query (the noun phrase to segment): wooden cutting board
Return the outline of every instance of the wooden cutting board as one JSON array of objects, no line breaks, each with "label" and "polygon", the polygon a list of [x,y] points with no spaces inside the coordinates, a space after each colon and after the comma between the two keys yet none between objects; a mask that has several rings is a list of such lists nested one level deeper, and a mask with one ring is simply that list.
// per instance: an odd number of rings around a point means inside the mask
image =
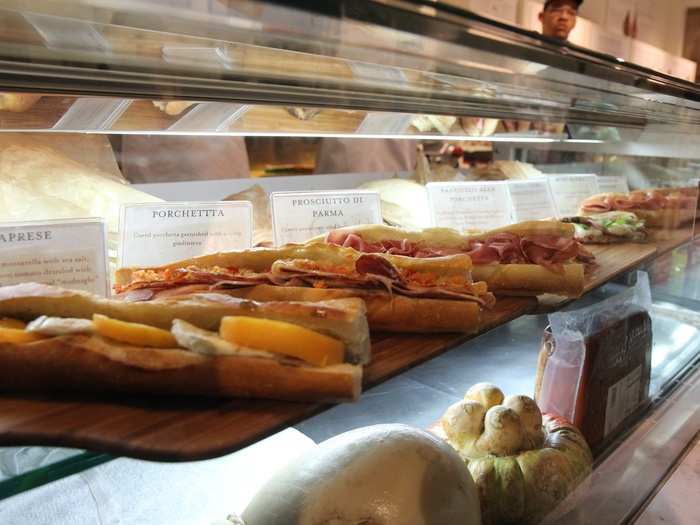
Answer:
[{"label": "wooden cutting board", "polygon": [[693,235],[693,229],[690,225],[680,229],[654,232],[652,236],[652,241],[657,245],[657,255],[663,255],[690,241]]},{"label": "wooden cutting board", "polygon": [[[585,247],[595,255],[597,266],[586,278],[584,286],[584,294],[589,292],[625,272],[638,267],[655,256],[658,252],[656,244],[622,243],[623,244],[591,245]],[[538,313],[545,313],[553,311],[571,302],[576,299],[550,294],[539,295],[539,304]]]},{"label": "wooden cutting board", "polygon": [[[331,405],[257,400],[201,400],[189,398],[154,398],[119,396],[56,396],[50,397],[0,396],[0,446],[40,445],[82,448],[119,455],[164,461],[187,461],[211,458],[233,452],[325,409]],[[407,369],[461,344],[472,336],[462,334],[380,335],[373,337],[373,361],[365,370],[365,388],[375,385]],[[485,315],[484,331],[534,310],[537,301],[531,298],[509,298],[501,301],[495,309]]]},{"label": "wooden cutting board", "polygon": [[652,258],[657,254],[657,246],[653,244],[622,243],[624,244],[612,244],[589,247],[596,257],[596,261],[598,266],[592,274],[586,278],[586,283],[584,289],[584,293],[588,292],[598,287],[619,275],[627,271],[635,268],[646,262]]}]

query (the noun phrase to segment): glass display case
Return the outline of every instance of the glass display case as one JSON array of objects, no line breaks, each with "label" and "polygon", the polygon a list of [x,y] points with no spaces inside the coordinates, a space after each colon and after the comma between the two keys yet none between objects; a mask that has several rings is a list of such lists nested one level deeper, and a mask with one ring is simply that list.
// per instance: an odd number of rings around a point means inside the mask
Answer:
[{"label": "glass display case", "polygon": [[[15,229],[98,218],[106,246],[103,264],[115,291],[133,291],[116,277],[119,266],[159,266],[206,253],[303,242],[339,227],[374,221],[414,232],[449,227],[470,236],[470,266],[539,266],[546,282],[530,288],[502,282],[485,270],[471,269],[475,282],[483,275],[496,301],[477,295],[479,321],[464,330],[440,326],[428,310],[391,332],[370,316],[373,359],[364,367],[363,394],[354,403],[290,402],[270,400],[203,400],[154,396],[3,392],[0,404],[0,523],[72,490],[70,479],[97,480],[121,502],[137,500],[138,489],[108,485],[129,480],[149,494],[150,508],[171,508],[156,519],[134,503],[133,515],[183,524],[220,520],[223,502],[205,509],[194,495],[234,481],[236,468],[256,469],[242,458],[265,454],[285,462],[284,446],[304,448],[306,441],[274,437],[296,430],[317,443],[357,427],[397,422],[428,430],[474,383],[494,382],[506,393],[534,396],[543,410],[579,421],[594,453],[592,472],[546,519],[555,523],[612,523],[631,521],[699,430],[700,274],[696,221],[700,167],[700,90],[695,84],[481,17],[442,2],[410,0],[363,0],[326,2],[156,0],[109,1],[2,0],[0,10],[0,240],[9,244],[0,257],[0,286],[34,280],[89,290],[75,268],[59,270],[45,259],[24,264],[2,233]],[[622,349],[625,364],[641,352],[643,363],[626,371],[618,389],[630,399],[617,402],[618,382],[581,371],[570,389],[570,376],[553,373],[556,353],[546,342],[545,329],[561,322],[596,318],[608,330],[619,313],[621,295],[649,318],[649,339],[629,342],[640,330],[623,323],[622,340],[601,354]],[[251,202],[238,225],[221,227],[220,236],[242,231],[234,240],[158,244],[153,236],[170,234],[145,221],[141,226],[154,248],[134,242],[127,258],[128,204],[194,203],[214,210],[220,203]],[[283,202],[284,191],[307,199],[377,197],[375,208],[341,207],[305,219]],[[533,240],[510,225],[549,218],[580,240]],[[590,422],[571,406],[594,398],[585,376],[606,384],[603,421]],[[410,242],[369,249],[345,236],[339,242],[348,248],[422,258]],[[629,219],[609,218],[590,225],[583,215],[637,211],[647,224],[632,231]],[[568,285],[570,256],[528,255],[543,250],[564,251],[578,245],[578,284]],[[78,254],[98,250],[76,229],[63,244]],[[187,484],[172,483],[172,492],[148,483],[185,476],[199,487],[187,497]],[[465,202],[465,190],[500,194]],[[509,241],[477,233],[503,227]],[[456,255],[435,244],[426,258]],[[102,492],[95,504],[131,516],[123,507],[110,507]],[[247,501],[233,496],[229,511],[241,512]],[[503,257],[515,234],[519,255]],[[219,231],[212,221],[203,236]],[[270,459],[259,472],[273,473]],[[603,435],[594,442],[584,429]],[[484,249],[499,254],[482,260]]]}]

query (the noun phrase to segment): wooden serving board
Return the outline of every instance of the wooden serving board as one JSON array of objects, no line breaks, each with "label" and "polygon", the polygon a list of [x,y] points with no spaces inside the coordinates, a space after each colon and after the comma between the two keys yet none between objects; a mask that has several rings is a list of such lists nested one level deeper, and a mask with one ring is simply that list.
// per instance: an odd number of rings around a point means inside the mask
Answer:
[{"label": "wooden serving board", "polygon": [[622,243],[624,244],[613,244],[590,247],[595,256],[598,267],[586,280],[584,291],[586,293],[606,283],[620,274],[637,267],[654,257],[657,253],[657,246],[654,244]]},{"label": "wooden serving board", "polygon": [[663,255],[679,247],[688,242],[690,242],[693,236],[693,229],[690,225],[681,229],[653,232],[652,239],[657,247],[657,255]]},{"label": "wooden serving board", "polygon": [[[590,245],[585,247],[596,256],[597,267],[586,279],[584,287],[584,294],[604,284],[622,273],[635,268],[654,257],[657,253],[657,245],[652,243],[643,244],[639,243],[620,243],[622,244]],[[539,303],[538,314],[553,311],[573,301],[575,299],[549,294],[545,294],[539,297]]]},{"label": "wooden serving board", "polygon": [[[330,405],[259,400],[201,400],[189,398],[155,398],[120,396],[116,397],[56,396],[50,397],[0,396],[0,446],[40,445],[82,448],[119,455],[162,461],[187,461],[211,458],[233,452],[329,407]],[[373,338],[373,362],[365,368],[365,387],[370,387],[460,344],[475,335],[452,334],[398,335],[379,334]],[[495,309],[485,315],[484,331],[531,311],[536,307],[536,300],[529,298],[511,298],[500,301]]]}]

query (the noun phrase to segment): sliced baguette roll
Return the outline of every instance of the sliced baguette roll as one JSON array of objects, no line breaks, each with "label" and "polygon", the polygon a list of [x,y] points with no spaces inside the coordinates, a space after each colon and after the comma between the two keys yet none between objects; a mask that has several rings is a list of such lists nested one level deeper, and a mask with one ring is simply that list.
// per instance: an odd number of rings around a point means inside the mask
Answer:
[{"label": "sliced baguette roll", "polygon": [[[550,236],[571,239],[575,238],[575,228],[572,224],[555,221],[527,221],[477,234],[463,235],[454,230],[445,228],[435,228],[418,231],[407,231],[385,225],[364,225],[339,229],[337,232],[353,233],[361,237],[364,242],[377,243],[383,241],[399,241],[406,240],[419,246],[434,249],[467,250],[470,241],[481,241],[500,233],[512,233],[521,237],[534,236]],[[572,262],[563,265],[563,271],[559,273],[537,264],[472,264],[471,271],[473,280],[486,282],[490,291],[502,295],[535,295],[543,293],[552,293],[568,296],[580,296],[584,288],[584,264]],[[325,242],[325,237],[316,237],[312,243]],[[414,259],[424,261],[429,259]]]},{"label": "sliced baguette roll", "polygon": [[[656,209],[637,208],[635,207],[625,208],[624,211],[633,213],[645,221],[645,225],[650,228],[671,229],[675,229],[685,224],[694,220],[696,215],[696,211],[693,207],[684,208],[672,204],[667,207]],[[603,193],[591,197],[582,203],[578,215],[591,216],[600,214],[594,210],[586,210],[587,206],[597,201],[604,202],[608,199],[628,199],[631,195],[622,193]],[[646,193],[655,193],[664,195],[668,195],[675,192],[670,191],[655,189],[648,190],[639,190]]]},{"label": "sliced baguette roll", "polygon": [[299,401],[336,401],[357,399],[361,391],[362,366],[343,364],[323,368],[292,364],[282,360],[236,356],[206,356],[178,349],[162,349],[131,346],[93,335],[72,335],[55,337],[31,343],[20,344],[0,343],[0,392],[42,392],[67,391],[101,393],[105,392],[156,395],[259,398]]},{"label": "sliced baguette roll", "polygon": [[491,264],[474,266],[472,271],[474,279],[486,281],[496,295],[538,295],[544,293],[549,293],[566,296],[577,297],[584,293],[585,277],[584,264],[573,263],[563,265],[563,273],[554,272],[542,266],[531,264]]},{"label": "sliced baguette roll", "polygon": [[[385,225],[360,225],[341,228],[334,231],[339,232],[355,233],[368,242],[373,243],[390,240],[395,241],[407,240],[412,243],[437,248],[464,249],[470,240],[482,240],[500,233],[512,233],[520,236],[537,235],[550,235],[567,238],[574,238],[575,230],[573,225],[552,220],[543,220],[539,221],[527,221],[475,234],[462,234],[451,228],[428,228],[421,230],[407,230]],[[317,236],[309,241],[309,244],[323,243],[327,236]]]},{"label": "sliced baguette roll", "polygon": [[[429,245],[434,247],[459,249],[464,247],[466,243],[466,237],[455,230],[448,228],[428,228],[420,230],[407,230],[391,226],[380,224],[373,224],[369,225],[362,225],[343,227],[333,231],[338,232],[354,233],[358,235],[365,241],[371,243],[375,243],[390,240],[407,240],[412,243]],[[325,243],[326,238],[326,234],[312,238],[308,243],[311,244]]]},{"label": "sliced baguette roll", "polygon": [[470,301],[462,301],[435,299],[411,298],[374,290],[350,289],[325,289],[298,287],[283,287],[268,285],[259,285],[250,287],[220,291],[233,296],[258,301],[284,301],[293,298],[304,301],[325,301],[353,297],[363,299],[367,309],[367,319],[372,330],[411,333],[446,332],[475,333],[479,330],[481,310],[478,303]]},{"label": "sliced baguette roll", "polygon": [[653,210],[637,209],[629,210],[645,221],[646,226],[651,228],[672,229],[676,229],[685,223],[693,220],[695,216],[695,210],[689,210],[677,208],[668,208],[666,209]]},{"label": "sliced baguette roll", "polygon": [[95,314],[100,314],[123,321],[147,324],[154,327],[170,330],[173,320],[180,319],[205,330],[216,331],[223,316],[244,316],[262,318],[293,323],[341,340],[346,346],[346,361],[356,363],[367,363],[370,359],[370,345],[365,306],[360,299],[347,298],[313,303],[293,301],[259,303],[253,300],[238,299],[229,295],[214,293],[140,302],[126,302],[114,299],[106,299],[83,292],[63,289],[36,283],[27,283],[0,288],[0,317],[9,317],[29,321],[41,316],[90,319]]},{"label": "sliced baguette roll", "polygon": [[467,239],[483,240],[499,233],[512,233],[522,237],[536,235],[551,235],[564,238],[574,238],[575,234],[575,228],[570,224],[552,220],[539,220],[535,221],[526,221],[510,225],[480,233],[466,236]]},{"label": "sliced baguette roll", "polygon": [[[115,277],[115,285],[126,286],[135,280],[136,272],[144,273],[150,271],[174,270],[190,267],[196,267],[200,269],[223,268],[233,267],[258,272],[267,272],[274,262],[280,260],[310,260],[350,271],[354,269],[354,262],[364,254],[355,250],[326,244],[299,245],[292,244],[279,248],[256,248],[248,250],[211,254],[151,268],[124,268],[117,270]],[[401,269],[427,271],[442,275],[449,273],[467,271],[471,268],[471,259],[465,255],[457,255],[421,260],[403,256],[385,255],[388,260]]]}]

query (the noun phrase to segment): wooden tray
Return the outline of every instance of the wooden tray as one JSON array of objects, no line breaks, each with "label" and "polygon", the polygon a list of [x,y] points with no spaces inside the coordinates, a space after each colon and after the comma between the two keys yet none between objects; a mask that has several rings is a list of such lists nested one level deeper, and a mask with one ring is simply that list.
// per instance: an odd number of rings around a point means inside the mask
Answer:
[{"label": "wooden tray", "polygon": [[658,256],[663,255],[681,246],[686,243],[690,242],[693,236],[693,228],[689,226],[684,228],[675,230],[663,231],[656,232],[653,237],[653,240],[657,247]]},{"label": "wooden tray", "polygon": [[[232,452],[329,407],[324,404],[237,400],[233,401],[130,397],[102,397],[86,401],[84,397],[35,398],[2,396],[0,400],[0,445],[42,445],[76,447],[153,460],[184,461],[211,458]],[[440,354],[470,339],[473,335],[453,334],[396,335],[373,336],[373,361],[365,370],[365,388],[370,387]],[[587,281],[585,290],[590,291],[623,272],[638,266],[657,254],[657,244],[624,244],[593,247],[601,267]],[[526,314],[544,310],[535,298],[502,298],[494,310],[485,313],[482,332]],[[684,230],[671,233],[668,238],[658,241],[658,248],[668,251],[688,241],[690,233]],[[547,304],[547,297],[542,297],[546,311],[557,308],[571,300],[551,295],[551,302]]]},{"label": "wooden tray", "polygon": [[[626,243],[622,244],[590,245],[586,248],[595,255],[598,266],[592,274],[586,277],[584,288],[584,294],[606,283],[620,274],[637,267],[655,256],[658,250],[656,244]],[[576,299],[549,294],[540,295],[538,313],[545,313],[553,311],[571,302]]]},{"label": "wooden tray", "polygon": [[[185,461],[211,458],[233,452],[329,407],[323,404],[239,400],[235,401],[131,397],[101,397],[90,400],[77,396],[31,397],[0,396],[0,446],[38,445],[74,447],[152,460],[171,461]],[[450,349],[473,337],[462,334],[392,335],[373,336],[373,361],[365,370],[365,387],[373,386],[403,371]],[[534,310],[537,301],[532,298],[510,298],[499,301],[497,308],[486,314],[483,325],[486,330]]]}]

